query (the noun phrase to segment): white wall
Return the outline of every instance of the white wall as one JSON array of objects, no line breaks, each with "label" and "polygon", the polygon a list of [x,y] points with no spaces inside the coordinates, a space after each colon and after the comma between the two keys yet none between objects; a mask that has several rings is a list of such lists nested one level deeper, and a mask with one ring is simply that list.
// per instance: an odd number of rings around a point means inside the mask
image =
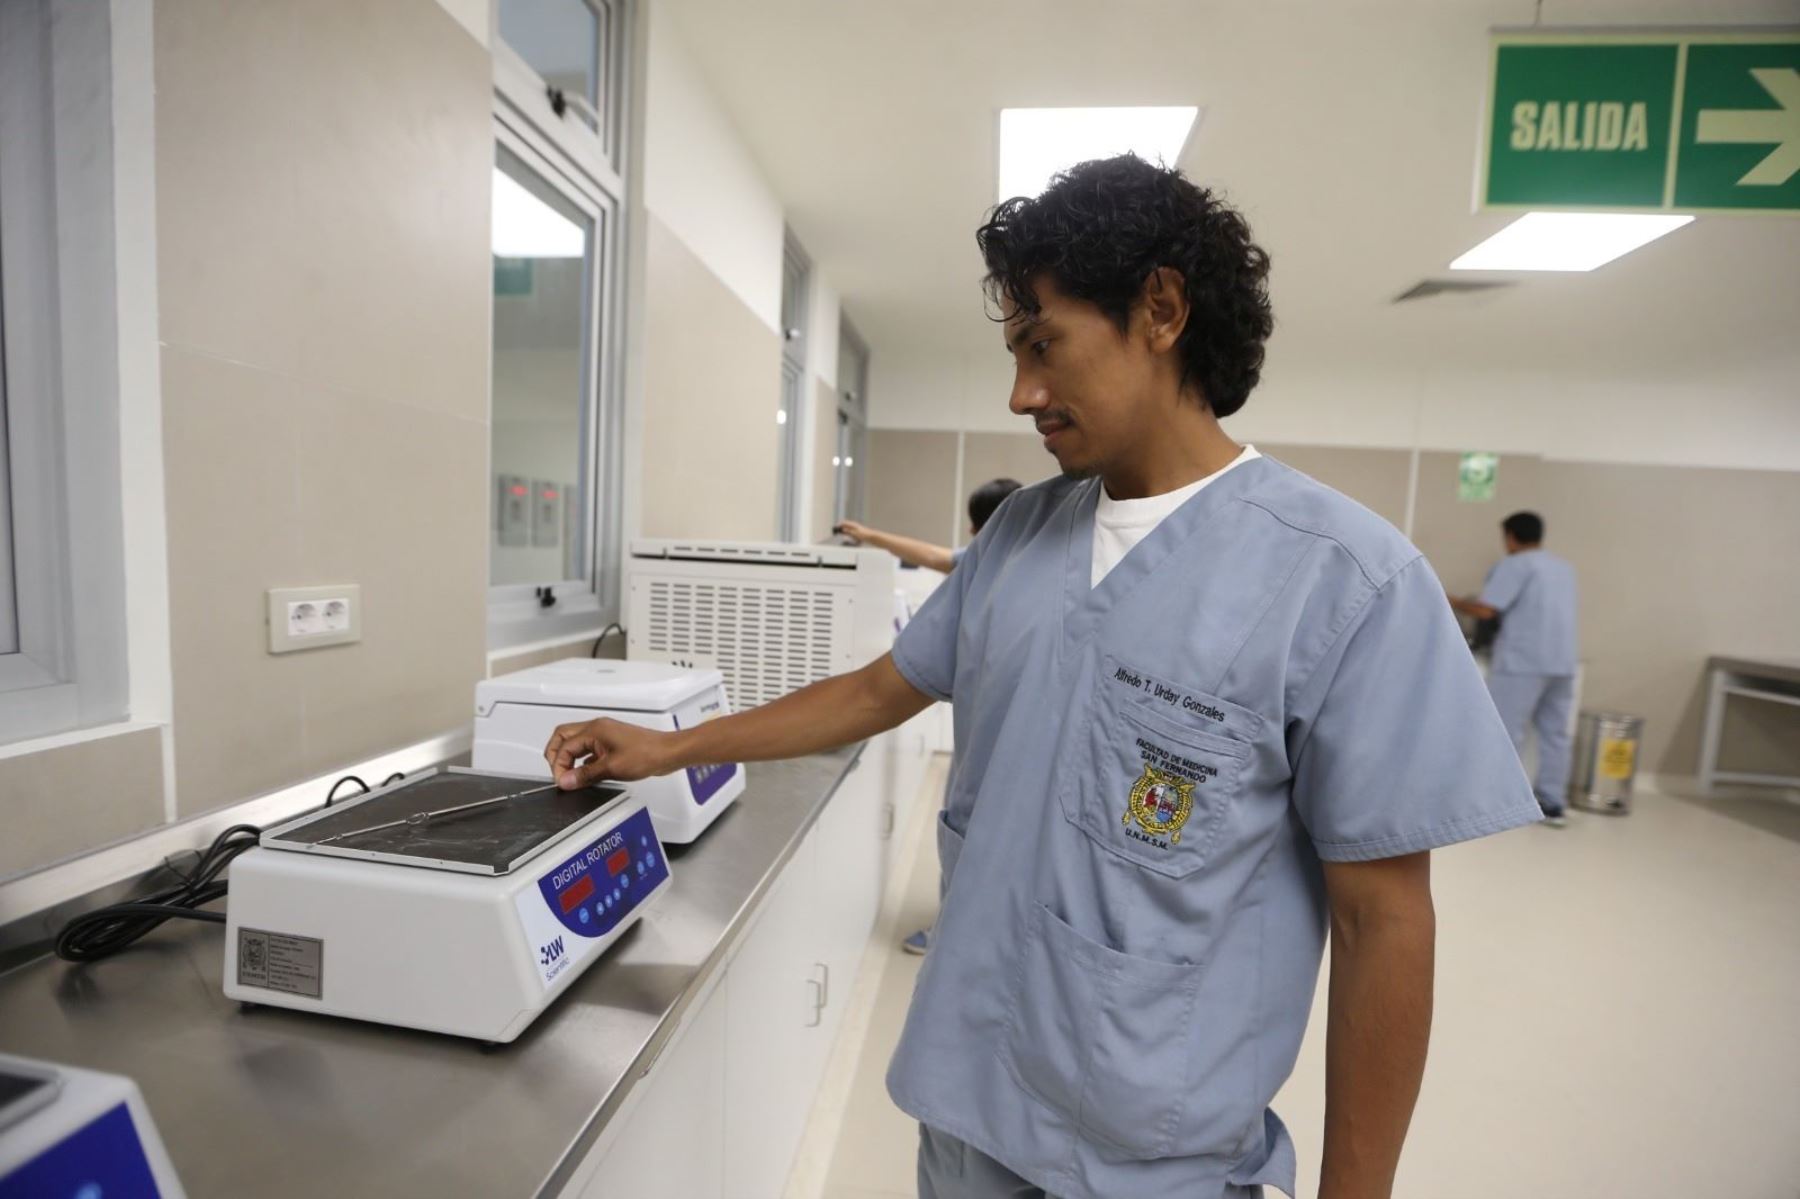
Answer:
[{"label": "white wall", "polygon": [[644,163],[644,205],[683,242],[770,328],[779,330],[783,220],[781,204],[697,68],[663,3],[646,3],[649,31]]},{"label": "white wall", "polygon": [[[1800,471],[1800,353],[1748,362],[1732,370],[1680,376],[1664,372],[1548,372],[1477,363],[1460,370],[1440,366],[1295,371],[1284,368],[1276,346],[1263,381],[1243,412],[1226,423],[1235,438],[1311,445],[1493,451],[1565,460]],[[992,355],[891,349],[875,358],[871,400],[873,427],[1026,433],[1030,424],[1007,410],[1012,368],[997,337]]]},{"label": "white wall", "polygon": [[[649,215],[671,233],[771,331],[779,332],[785,218],[782,204],[691,56],[677,19],[663,2],[648,3],[645,96],[644,203]],[[808,376],[798,458],[801,529],[812,528],[814,508],[831,509],[835,496],[821,492],[811,468],[820,438],[835,439],[835,412],[822,409],[819,384],[835,392],[838,364],[840,297],[824,265],[814,260],[808,306]],[[653,410],[659,396],[646,393],[642,401]]]}]

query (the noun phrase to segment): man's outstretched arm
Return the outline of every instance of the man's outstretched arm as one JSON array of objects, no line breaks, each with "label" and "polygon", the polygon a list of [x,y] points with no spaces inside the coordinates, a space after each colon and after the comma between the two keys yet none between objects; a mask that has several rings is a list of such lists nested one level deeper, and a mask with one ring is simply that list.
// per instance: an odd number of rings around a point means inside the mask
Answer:
[{"label": "man's outstretched arm", "polygon": [[563,725],[555,730],[544,752],[554,777],[565,790],[604,779],[629,781],[668,773],[688,766],[799,757],[866,738],[898,726],[933,702],[910,685],[887,654],[860,670],[826,679],[763,706],[684,730],[664,733],[608,719]]}]

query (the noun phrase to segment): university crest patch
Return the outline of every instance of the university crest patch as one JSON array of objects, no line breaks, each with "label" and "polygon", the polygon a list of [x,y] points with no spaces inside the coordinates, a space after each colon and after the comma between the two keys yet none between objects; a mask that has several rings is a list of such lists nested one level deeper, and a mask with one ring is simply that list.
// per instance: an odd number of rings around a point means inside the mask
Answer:
[{"label": "university crest patch", "polygon": [[1127,808],[1122,821],[1128,828],[1134,821],[1148,838],[1167,839],[1168,846],[1179,844],[1182,829],[1192,812],[1194,781],[1147,764],[1130,790]]}]

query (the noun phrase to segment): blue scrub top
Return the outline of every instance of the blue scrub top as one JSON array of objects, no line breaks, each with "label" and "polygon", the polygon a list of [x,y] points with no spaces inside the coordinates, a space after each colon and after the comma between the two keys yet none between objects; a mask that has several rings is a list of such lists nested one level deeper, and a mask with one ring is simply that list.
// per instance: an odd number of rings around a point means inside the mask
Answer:
[{"label": "blue scrub top", "polygon": [[1479,601],[1500,611],[1502,620],[1490,660],[1494,673],[1573,676],[1577,665],[1577,598],[1574,568],[1565,560],[1539,548],[1507,555],[1489,571]]},{"label": "blue scrub top", "polygon": [[920,1121],[966,1140],[1040,1187],[1068,1199],[1211,1199],[1231,1184],[1267,1184],[1294,1192],[1293,1142],[1267,1105],[1292,1070],[1312,1002],[1328,923],[1322,864],[1408,854],[1534,822],[1541,813],[1433,573],[1410,542],[1363,507],[1267,457],[1233,470],[1189,500],[1090,588],[1096,480],[1056,479],[1013,493],[894,645],[895,665],[921,693],[954,703],[957,752],[939,833],[948,891],[887,1082],[896,1104]]}]

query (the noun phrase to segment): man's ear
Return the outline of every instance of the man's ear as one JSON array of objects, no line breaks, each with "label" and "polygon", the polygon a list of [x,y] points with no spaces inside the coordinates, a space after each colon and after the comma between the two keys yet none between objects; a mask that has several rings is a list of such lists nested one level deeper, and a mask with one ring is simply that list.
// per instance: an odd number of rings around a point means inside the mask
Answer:
[{"label": "man's ear", "polygon": [[1185,279],[1181,272],[1171,267],[1158,267],[1147,276],[1140,292],[1138,303],[1143,315],[1145,333],[1149,347],[1154,353],[1168,353],[1175,349],[1189,317],[1190,309],[1185,290]]}]

